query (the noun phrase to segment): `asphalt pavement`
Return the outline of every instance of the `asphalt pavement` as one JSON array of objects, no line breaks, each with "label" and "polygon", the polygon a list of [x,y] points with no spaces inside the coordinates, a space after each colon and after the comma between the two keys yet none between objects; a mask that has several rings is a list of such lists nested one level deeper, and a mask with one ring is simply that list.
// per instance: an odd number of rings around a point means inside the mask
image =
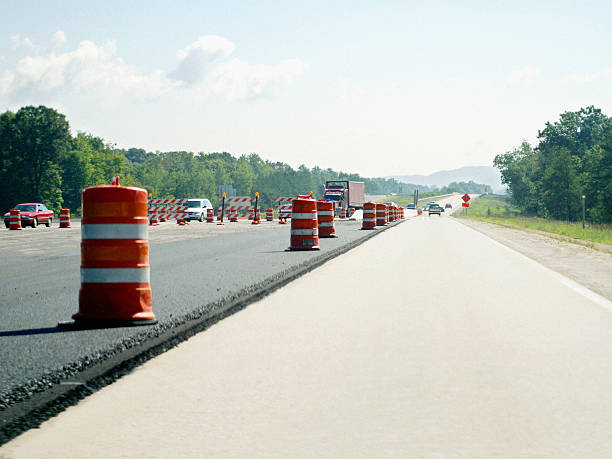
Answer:
[{"label": "asphalt pavement", "polygon": [[337,221],[336,226],[338,238],[320,240],[321,251],[288,252],[290,225],[280,225],[276,222],[265,222],[258,227],[243,221],[221,227],[195,221],[187,228],[168,223],[152,229],[150,256],[153,309],[159,323],[153,326],[71,331],[57,328],[58,322],[68,321],[78,309],[80,239],[78,223],[69,231],[52,228],[25,229],[20,232],[1,231],[0,242],[3,248],[3,262],[0,266],[0,296],[2,300],[0,311],[0,410],[28,398],[33,394],[43,392],[95,364],[109,359],[191,321],[211,314],[245,295],[268,286],[317,261],[372,235],[370,231],[361,231],[361,221]]}]

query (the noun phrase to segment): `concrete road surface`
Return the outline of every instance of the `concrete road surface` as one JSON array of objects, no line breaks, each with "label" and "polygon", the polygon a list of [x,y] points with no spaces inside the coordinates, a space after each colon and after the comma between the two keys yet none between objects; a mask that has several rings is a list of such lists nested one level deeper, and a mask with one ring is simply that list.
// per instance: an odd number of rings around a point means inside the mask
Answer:
[{"label": "concrete road surface", "polygon": [[326,264],[148,363],[34,430],[28,432],[0,448],[0,456],[12,458],[61,457],[344,457],[495,458],[612,458],[612,317],[610,302],[450,218],[420,218],[394,228]]}]

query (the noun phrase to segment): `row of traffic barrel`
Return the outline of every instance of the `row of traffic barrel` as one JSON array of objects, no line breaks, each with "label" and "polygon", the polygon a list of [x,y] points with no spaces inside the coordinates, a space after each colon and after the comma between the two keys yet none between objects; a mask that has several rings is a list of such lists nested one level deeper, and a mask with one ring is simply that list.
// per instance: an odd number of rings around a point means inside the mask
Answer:
[{"label": "row of traffic barrel", "polygon": [[[79,293],[78,310],[72,317],[75,322],[59,324],[63,327],[93,328],[155,324],[156,318],[152,309],[152,295],[150,283],[147,194],[145,189],[115,185],[102,185],[85,189],[82,194],[81,245],[81,285]],[[334,222],[334,203],[330,201],[317,201],[311,196],[298,196],[292,203],[290,245],[289,250],[320,250],[319,238],[336,237]],[[364,206],[363,230],[371,230],[405,218],[401,208],[368,202]]]},{"label": "row of traffic barrel", "polygon": [[[9,217],[9,230],[22,230],[21,217],[21,211],[18,209],[11,209]],[[67,208],[62,208],[60,211],[60,223],[59,228],[70,228],[70,210]]]},{"label": "row of traffic barrel", "polygon": [[[288,250],[320,250],[319,238],[331,238],[336,237],[334,221],[334,202],[322,200],[317,201],[311,196],[298,196],[292,203],[291,225],[290,246]],[[397,206],[368,202],[364,204],[362,226],[362,230],[373,230],[404,218],[403,209]]]}]

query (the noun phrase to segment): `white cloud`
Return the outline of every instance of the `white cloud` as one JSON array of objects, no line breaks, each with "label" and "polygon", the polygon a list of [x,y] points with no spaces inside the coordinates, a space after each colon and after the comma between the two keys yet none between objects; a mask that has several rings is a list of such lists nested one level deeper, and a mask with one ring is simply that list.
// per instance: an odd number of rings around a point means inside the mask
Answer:
[{"label": "white cloud", "polygon": [[52,39],[52,44],[55,48],[56,47],[63,45],[67,40],[66,36],[64,32],[60,30],[58,30],[53,34]]},{"label": "white cloud", "polygon": [[[128,101],[153,100],[166,96],[172,97],[176,96],[196,102],[207,102],[212,98],[229,102],[256,98],[286,86],[305,70],[306,65],[298,59],[285,60],[275,65],[253,64],[236,59],[227,60],[237,46],[226,38],[211,35],[201,37],[195,42],[177,52],[179,63],[176,69],[169,73],[160,69],[144,74],[118,57],[115,42],[110,41],[100,46],[91,41],[83,41],[72,51],[60,53],[53,51],[37,52],[20,59],[14,67],[0,75],[0,101],[14,101],[45,97],[57,98],[61,94],[73,94],[81,96],[93,95],[101,105],[113,105]],[[67,38],[62,30],[53,34],[52,43],[57,46],[65,42]],[[10,39],[19,46],[34,46],[30,40],[17,35]]]},{"label": "white cloud", "polygon": [[38,48],[32,41],[29,37],[23,37],[19,34],[10,34],[10,40],[12,44],[13,49],[25,48],[31,50],[37,50]]},{"label": "white cloud", "polygon": [[538,77],[541,73],[540,69],[532,66],[528,66],[526,67],[512,71],[507,78],[506,82],[511,85],[518,85],[532,80]]},{"label": "white cloud", "polygon": [[139,74],[136,70],[115,56],[116,47],[114,42],[108,42],[101,47],[90,41],[82,41],[74,51],[57,54],[53,52],[39,56],[28,56],[21,59],[13,70],[5,72],[0,78],[0,98],[18,99],[22,96],[40,96],[51,95],[68,91],[86,92],[93,91],[101,102],[111,104],[120,100],[146,99],[158,96],[175,85],[159,71],[146,75]]},{"label": "white cloud", "polygon": [[229,40],[225,38],[213,35],[201,36],[196,42],[189,45],[184,49],[177,51],[177,56],[180,62],[176,70],[172,72],[171,77],[185,82],[188,84],[194,84],[202,81],[210,65],[228,57],[236,48],[235,44]]},{"label": "white cloud", "polygon": [[608,78],[612,77],[612,67],[609,67],[597,72],[588,72],[581,74],[572,74],[567,76],[568,80],[578,83],[589,83],[602,78]]},{"label": "white cloud", "polygon": [[207,94],[220,97],[229,102],[254,98],[260,96],[276,87],[286,87],[292,80],[306,69],[306,65],[298,59],[285,60],[276,65],[271,66],[258,64],[254,65],[233,58],[231,61],[218,64],[211,71],[203,86]]}]

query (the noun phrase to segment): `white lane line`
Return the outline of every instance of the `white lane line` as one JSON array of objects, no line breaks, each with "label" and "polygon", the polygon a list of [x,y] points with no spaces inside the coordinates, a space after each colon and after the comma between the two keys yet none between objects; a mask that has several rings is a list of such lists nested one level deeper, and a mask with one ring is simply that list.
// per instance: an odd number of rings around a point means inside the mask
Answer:
[{"label": "white lane line", "polygon": [[485,234],[459,222],[456,221],[453,223],[461,225],[467,229],[471,229],[479,233],[491,241],[498,246],[521,257],[531,264],[537,266],[543,270],[548,272],[558,279],[561,283],[588,299],[611,312],[612,312],[612,302],[606,298],[584,286],[560,273],[546,266],[524,254],[499,242],[486,234]]}]

